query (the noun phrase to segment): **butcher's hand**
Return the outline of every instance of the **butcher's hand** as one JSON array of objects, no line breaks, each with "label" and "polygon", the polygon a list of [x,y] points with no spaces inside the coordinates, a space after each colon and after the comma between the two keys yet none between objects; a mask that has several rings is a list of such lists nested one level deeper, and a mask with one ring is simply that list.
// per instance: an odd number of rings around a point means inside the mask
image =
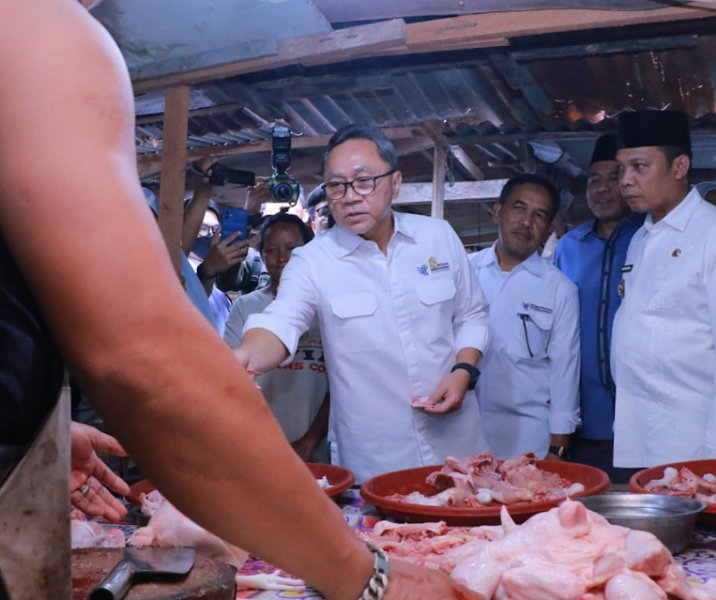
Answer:
[{"label": "butcher's hand", "polygon": [[464,369],[457,369],[443,378],[428,399],[424,408],[425,412],[436,414],[446,414],[459,410],[462,404],[469,382],[469,375]]},{"label": "butcher's hand", "polygon": [[482,597],[455,582],[442,572],[434,569],[429,569],[391,558],[390,563],[390,578],[384,600],[480,600]]},{"label": "butcher's hand", "polygon": [[214,236],[209,252],[206,258],[203,262],[203,271],[206,277],[213,277],[244,261],[247,255],[249,246],[248,240],[237,241],[237,239],[242,233],[238,231],[232,234],[220,242],[218,231]]},{"label": "butcher's hand", "polygon": [[109,488],[121,495],[126,495],[130,492],[128,484],[110,470],[104,462],[97,456],[97,451],[125,457],[126,453],[116,439],[90,426],[71,422],[71,456],[70,495],[73,506],[89,515],[103,517],[111,521],[118,521],[128,512],[122,503],[110,493]]}]

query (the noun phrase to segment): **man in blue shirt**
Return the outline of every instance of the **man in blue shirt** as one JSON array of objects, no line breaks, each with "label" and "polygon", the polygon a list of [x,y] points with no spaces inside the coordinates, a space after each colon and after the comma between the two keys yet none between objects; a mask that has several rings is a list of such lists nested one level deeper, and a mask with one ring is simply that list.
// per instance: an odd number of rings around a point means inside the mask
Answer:
[{"label": "man in blue shirt", "polygon": [[613,468],[613,430],[615,389],[610,370],[609,353],[613,319],[620,302],[617,289],[630,240],[643,221],[643,215],[632,213],[621,195],[618,183],[618,164],[616,160],[616,136],[607,133],[598,139],[593,152],[587,183],[587,204],[595,218],[570,231],[561,238],[555,250],[554,264],[579,287],[581,353],[580,388],[582,425],[571,444],[571,459],[577,462],[593,465],[608,472],[613,483],[626,482],[631,471]]}]

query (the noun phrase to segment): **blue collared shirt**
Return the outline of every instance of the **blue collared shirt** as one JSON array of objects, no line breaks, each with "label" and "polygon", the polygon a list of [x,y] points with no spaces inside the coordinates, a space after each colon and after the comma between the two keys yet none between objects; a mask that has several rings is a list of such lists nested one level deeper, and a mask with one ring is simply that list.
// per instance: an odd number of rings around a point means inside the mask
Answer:
[{"label": "blue collared shirt", "polygon": [[610,361],[609,354],[614,316],[620,302],[617,289],[630,240],[644,220],[644,215],[633,214],[618,225],[608,240],[600,237],[596,234],[597,220],[592,220],[566,233],[558,242],[553,258],[554,264],[579,287],[581,352],[580,383],[581,413],[582,420],[581,435],[588,439],[613,439],[613,433],[615,388],[610,371]]}]

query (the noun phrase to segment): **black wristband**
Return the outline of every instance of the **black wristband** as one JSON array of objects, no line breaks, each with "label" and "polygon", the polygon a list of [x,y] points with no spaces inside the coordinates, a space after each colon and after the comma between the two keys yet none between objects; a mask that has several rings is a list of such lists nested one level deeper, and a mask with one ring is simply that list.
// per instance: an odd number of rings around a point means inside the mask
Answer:
[{"label": "black wristband", "polygon": [[478,379],[480,375],[480,372],[478,368],[468,363],[461,362],[454,365],[451,370],[451,373],[458,369],[462,369],[468,372],[469,376],[470,376],[467,389],[470,390],[474,390]]},{"label": "black wristband", "polygon": [[197,276],[200,280],[205,281],[210,280],[215,278],[216,276],[215,274],[211,275],[205,272],[204,262],[203,262],[198,265],[196,272]]}]

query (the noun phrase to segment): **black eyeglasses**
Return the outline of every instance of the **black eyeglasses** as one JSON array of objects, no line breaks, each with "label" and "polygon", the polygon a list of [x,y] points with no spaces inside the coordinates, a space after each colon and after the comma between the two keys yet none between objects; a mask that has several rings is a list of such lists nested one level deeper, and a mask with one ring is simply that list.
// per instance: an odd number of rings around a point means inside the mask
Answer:
[{"label": "black eyeglasses", "polygon": [[364,197],[370,195],[375,191],[377,180],[391,175],[397,171],[397,169],[393,169],[385,173],[377,176],[367,176],[359,177],[351,181],[345,182],[327,182],[322,185],[328,199],[334,201],[343,199],[347,193],[349,187],[357,194]]}]

